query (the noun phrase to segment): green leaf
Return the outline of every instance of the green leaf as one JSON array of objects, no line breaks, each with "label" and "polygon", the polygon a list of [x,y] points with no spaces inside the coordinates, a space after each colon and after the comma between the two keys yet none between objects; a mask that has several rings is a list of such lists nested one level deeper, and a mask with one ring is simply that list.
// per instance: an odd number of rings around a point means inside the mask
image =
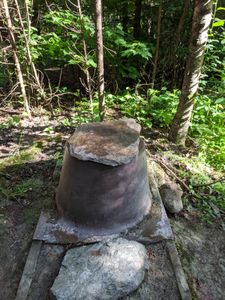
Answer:
[{"label": "green leaf", "polygon": [[217,11],[225,10],[225,7],[219,7],[218,6]]},{"label": "green leaf", "polygon": [[97,65],[93,58],[89,58],[87,62],[87,65],[95,68],[97,67]]},{"label": "green leaf", "polygon": [[213,23],[213,27],[220,27],[224,25],[225,21],[225,20],[221,20],[217,21]]},{"label": "green leaf", "polygon": [[218,99],[214,102],[217,104],[225,102],[225,98],[224,99],[223,97]]}]

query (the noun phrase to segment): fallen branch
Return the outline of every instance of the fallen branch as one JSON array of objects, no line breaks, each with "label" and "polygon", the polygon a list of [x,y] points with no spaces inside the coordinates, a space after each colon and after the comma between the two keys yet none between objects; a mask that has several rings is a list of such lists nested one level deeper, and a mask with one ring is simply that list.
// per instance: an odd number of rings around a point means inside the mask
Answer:
[{"label": "fallen branch", "polygon": [[[191,192],[188,186],[173,172],[175,171],[173,171],[160,160],[156,158],[153,159],[157,162],[164,168],[169,172],[170,172],[173,177],[182,185],[184,189],[188,191],[190,194]],[[150,152],[146,149],[146,151],[150,157],[151,157],[151,156]]]},{"label": "fallen branch", "polygon": [[176,169],[176,168],[171,165],[169,167],[167,161],[162,157],[157,156],[159,155],[152,155],[152,157],[156,160],[160,161],[161,162],[171,169],[175,174],[178,173],[178,174],[182,172],[181,171]]},{"label": "fallen branch", "polygon": [[12,110],[1,108],[0,107],[0,111],[6,113],[6,114],[17,115],[21,115],[21,111]]},{"label": "fallen branch", "polygon": [[221,217],[220,213],[221,214],[225,216],[225,211],[224,211],[217,206],[211,202],[209,202],[210,207],[212,208],[214,212],[217,216]]},{"label": "fallen branch", "polygon": [[225,178],[221,178],[221,179],[208,183],[199,185],[194,185],[191,187],[195,188],[204,187],[208,186],[221,182],[225,181]]},{"label": "fallen branch", "polygon": [[4,177],[5,179],[10,180],[12,177],[8,174],[1,172],[0,171],[0,176]]},{"label": "fallen branch", "polygon": [[[154,160],[170,173],[180,184],[187,192],[190,196],[198,200],[202,200],[202,196],[201,196],[197,194],[193,191],[191,191],[189,187],[175,174],[172,170],[159,159],[156,158],[152,156],[148,150],[146,148],[146,151],[150,158],[151,156],[153,159]],[[193,203],[194,205],[194,200]]]}]

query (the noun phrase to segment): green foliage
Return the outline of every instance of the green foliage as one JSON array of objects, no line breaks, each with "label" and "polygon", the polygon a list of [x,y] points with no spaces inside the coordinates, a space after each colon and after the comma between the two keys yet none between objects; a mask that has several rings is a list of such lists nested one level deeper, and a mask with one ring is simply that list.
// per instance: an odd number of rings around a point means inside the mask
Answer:
[{"label": "green foliage", "polygon": [[206,174],[193,174],[192,172],[190,179],[189,186],[194,195],[198,196],[195,200],[195,206],[201,210],[203,219],[209,222],[214,218],[217,218],[221,211],[225,211],[225,187],[223,182],[218,182],[214,184],[210,184],[213,180]]},{"label": "green foliage", "polygon": [[11,184],[7,186],[6,184],[4,185],[2,184],[0,188],[0,198],[7,200],[7,201],[25,197],[28,192],[33,192],[37,191],[42,187],[43,183],[43,182],[38,179],[35,179],[32,178],[24,180],[23,181],[17,184]]},{"label": "green foliage", "polygon": [[205,156],[207,161],[217,169],[224,169],[225,167],[225,109],[225,98],[221,97],[217,99],[215,96],[211,97],[204,95],[197,96],[196,103],[191,128],[191,132],[192,136],[196,138],[201,147],[201,153]]},{"label": "green foliage", "polygon": [[155,124],[161,127],[163,127],[168,126],[171,122],[174,114],[175,114],[180,92],[178,90],[174,90],[173,92],[168,91],[166,88],[162,88],[162,90],[160,91],[151,89],[148,91],[148,95],[151,107],[151,114],[153,118]]},{"label": "green foliage", "polygon": [[[180,178],[186,181],[189,188],[190,193],[186,194],[183,199],[182,199],[186,209],[192,210],[193,206],[199,210],[202,220],[209,222],[209,223],[218,218],[225,210],[225,186],[224,181],[218,182],[217,181],[223,178],[223,173],[216,171],[208,164],[207,164],[205,156],[201,155],[189,155],[175,154],[170,151],[163,154],[166,156],[172,161],[180,166]],[[213,184],[211,183],[216,182]]]},{"label": "green foliage", "polygon": [[[196,103],[190,131],[191,136],[195,138],[200,147],[199,154],[204,157],[206,162],[209,163],[217,169],[225,169],[225,98],[223,97],[217,98],[215,95],[210,97],[205,95],[199,95],[196,99]],[[176,90],[172,92],[168,91],[165,88],[160,91],[149,89],[146,97],[132,93],[128,88],[125,92],[118,96],[107,94],[106,101],[110,107],[117,106],[124,116],[135,118],[139,122],[146,127],[151,127],[152,125],[160,127],[166,127],[170,124],[175,113],[180,92]]]},{"label": "green foliage", "polygon": [[0,166],[0,171],[4,170],[5,168],[9,166],[14,166],[12,167],[16,168],[20,165],[25,163],[30,160],[34,159],[35,155],[40,152],[40,150],[37,145],[34,144],[33,146],[27,149],[16,152],[12,155],[2,160]]},{"label": "green foliage", "polygon": [[55,131],[54,127],[50,126],[48,127],[47,127],[42,131],[47,133],[50,134],[54,134],[55,132]]},{"label": "green foliage", "polygon": [[[218,170],[224,170],[225,166],[225,97],[217,97],[214,95],[209,96],[203,95],[196,96],[196,103],[190,131],[191,136],[195,138],[199,146],[199,156],[203,157],[205,161]],[[178,90],[171,92],[164,88],[160,91],[151,89],[147,90],[147,96],[134,94],[129,88],[119,95],[106,94],[106,103],[108,107],[118,109],[124,116],[134,118],[145,127],[149,128],[153,125],[159,127],[166,127],[170,124],[175,113],[180,93]]]},{"label": "green foliage", "polygon": [[[66,64],[75,65],[79,65],[83,68],[96,67],[93,51],[89,52],[87,65],[85,65],[85,60],[82,47],[82,38],[80,21],[79,17],[69,10],[52,10],[44,15],[41,34],[38,34],[36,29],[34,27],[31,42],[33,59],[40,62],[46,66],[54,64],[62,65]],[[85,16],[83,20],[84,36],[88,42],[88,46],[94,46],[94,26],[89,17]]]},{"label": "green foliage", "polygon": [[134,118],[145,127],[151,127],[152,125],[152,121],[149,114],[150,112],[150,106],[146,98],[143,97],[131,92],[128,88],[125,92],[120,95],[116,95],[108,94],[106,96],[106,102],[108,106],[108,107],[115,108],[119,109],[120,111],[124,116]]},{"label": "green foliage", "polygon": [[1,123],[0,125],[0,129],[3,129],[13,127],[19,127],[21,125],[20,122],[21,120],[19,116],[15,115],[13,116],[8,118],[6,122],[5,123]]},{"label": "green foliage", "polygon": [[[79,16],[68,10],[61,9],[59,10],[53,10],[45,14],[43,20],[41,34],[37,33],[37,29],[33,28],[31,39],[31,50],[34,61],[38,62],[46,66],[78,65],[83,69],[92,68],[96,68],[95,50],[95,35],[94,37],[95,28],[94,24],[88,16],[85,16],[83,20],[84,21],[83,32],[87,48],[88,58],[87,65],[85,62],[83,51],[82,36]],[[132,36],[127,34],[123,31],[122,27],[119,23],[115,28],[107,25],[104,29],[105,63],[112,69],[116,70],[117,81],[123,78],[129,78],[135,80],[139,78],[140,74],[141,66],[145,64],[151,56],[150,44],[134,40]]]},{"label": "green foliage", "polygon": [[118,74],[123,78],[129,78],[135,80],[139,78],[140,74],[140,65],[144,65],[147,60],[152,57],[150,44],[139,41],[134,40],[132,36],[124,32],[120,23],[115,28],[112,28],[111,26],[104,28],[104,40],[105,44],[108,49],[113,49],[113,51],[109,51],[105,53],[105,58],[106,62],[110,62],[112,65],[112,56],[114,61],[114,69],[116,66],[117,72],[117,81],[119,78]]},{"label": "green foliage", "polygon": [[[71,126],[77,126],[83,123],[86,123],[95,121],[99,121],[99,112],[98,107],[99,103],[98,102],[97,96],[96,94],[93,100],[92,104],[91,106],[90,102],[85,99],[83,99],[80,101],[76,101],[73,109],[73,113],[72,117],[68,118],[66,118],[60,122],[62,126],[70,127]],[[92,105],[92,109],[91,111],[91,107]]]},{"label": "green foliage", "polygon": [[[221,87],[224,91],[225,85],[225,55],[224,57],[225,49],[225,31],[224,24],[225,20],[216,17],[213,22],[212,27],[210,31],[209,36],[205,58],[204,72],[205,74],[203,81],[202,80],[203,87],[209,87],[214,90]],[[221,11],[225,11],[225,7],[218,7],[216,15]]]},{"label": "green foliage", "polygon": [[110,94],[106,95],[106,102],[109,107],[117,106],[124,116],[134,118],[145,127],[151,127],[153,124],[162,127],[164,127],[168,125],[172,119],[173,114],[175,111],[178,100],[179,93],[178,91],[170,92],[165,88],[161,91],[149,89],[146,96],[142,95],[138,95],[134,93],[129,89],[117,96]]}]

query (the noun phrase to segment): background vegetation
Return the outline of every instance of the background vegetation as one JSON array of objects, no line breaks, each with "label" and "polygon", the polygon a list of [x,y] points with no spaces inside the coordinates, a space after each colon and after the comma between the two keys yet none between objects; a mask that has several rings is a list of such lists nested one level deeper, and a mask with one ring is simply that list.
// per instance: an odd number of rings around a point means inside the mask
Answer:
[{"label": "background vegetation", "polygon": [[[184,179],[200,198],[197,205],[213,216],[215,209],[211,204],[217,205],[221,213],[224,213],[225,207],[224,203],[225,189],[222,181],[208,186],[211,190],[194,189],[194,185],[203,185],[222,178],[225,166],[225,94],[225,1],[221,0],[213,2],[213,19],[210,26],[207,45],[198,93],[195,98],[195,106],[185,150],[174,146],[167,141],[167,135],[179,101],[188,53],[194,5],[192,0],[175,1],[159,0],[148,1],[144,0],[104,0],[103,5],[103,23],[106,119],[123,116],[132,117],[142,124],[145,133],[160,132],[160,137],[157,152],[162,151],[172,160],[180,161]],[[13,1],[8,1],[15,40],[15,46],[9,37],[6,19],[3,12],[0,18],[1,35],[0,78],[1,108],[10,107],[18,111],[25,104],[18,83],[12,51],[16,51],[21,67],[31,114],[45,113],[52,117],[67,113],[66,117],[60,121],[62,126],[69,127],[85,122],[98,120],[98,105],[95,42],[95,18],[93,1],[88,0],[78,1],[64,1],[60,0],[50,1],[37,0],[31,1],[19,1],[19,6]],[[0,125],[1,129],[20,125],[20,117],[12,117],[6,122]],[[48,132],[54,132],[54,127],[50,126]],[[25,184],[19,193],[27,189]],[[90,87],[87,79],[90,74]],[[34,65],[38,76],[35,76]],[[166,154],[168,149],[171,155]]]}]

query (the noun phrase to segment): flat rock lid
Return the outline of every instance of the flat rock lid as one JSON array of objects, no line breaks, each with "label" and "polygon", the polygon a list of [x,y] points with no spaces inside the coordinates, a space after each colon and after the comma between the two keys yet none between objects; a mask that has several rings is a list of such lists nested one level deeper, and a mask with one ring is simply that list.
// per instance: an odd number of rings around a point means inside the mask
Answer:
[{"label": "flat rock lid", "polygon": [[129,163],[132,159],[138,155],[141,126],[136,123],[134,119],[127,119],[122,119],[99,123],[99,122],[84,124],[77,128],[75,132],[68,140],[67,145],[69,149],[70,155],[84,161],[91,161],[104,164],[106,165],[115,166]]}]

